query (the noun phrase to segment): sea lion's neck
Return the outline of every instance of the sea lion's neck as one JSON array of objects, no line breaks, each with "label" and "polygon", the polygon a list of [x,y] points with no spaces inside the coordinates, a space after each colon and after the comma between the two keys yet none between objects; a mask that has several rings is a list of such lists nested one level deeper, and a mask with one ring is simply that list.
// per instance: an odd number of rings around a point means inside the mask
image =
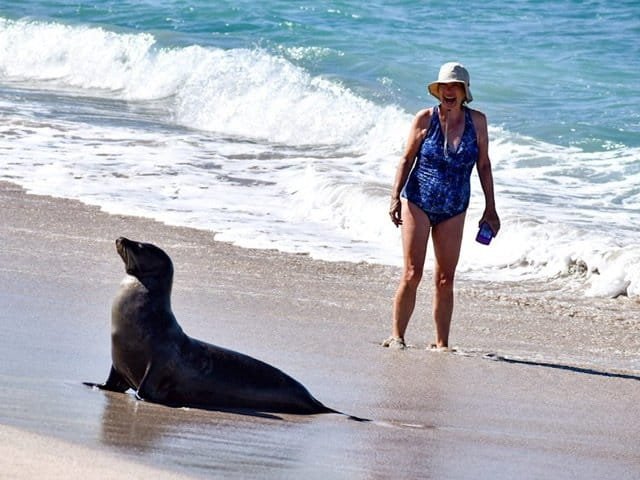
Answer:
[{"label": "sea lion's neck", "polygon": [[146,278],[140,279],[130,275],[126,275],[121,282],[119,291],[114,301],[114,309],[129,311],[137,309],[148,308],[158,311],[164,310],[170,312],[171,310],[171,282],[161,282],[151,278]]},{"label": "sea lion's neck", "polygon": [[155,284],[151,283],[149,288],[138,278],[128,275],[122,280],[118,293],[112,303],[112,334],[117,332],[135,337],[146,329],[149,321],[158,327],[174,330],[175,318],[171,310],[170,291],[172,286],[159,283]]}]

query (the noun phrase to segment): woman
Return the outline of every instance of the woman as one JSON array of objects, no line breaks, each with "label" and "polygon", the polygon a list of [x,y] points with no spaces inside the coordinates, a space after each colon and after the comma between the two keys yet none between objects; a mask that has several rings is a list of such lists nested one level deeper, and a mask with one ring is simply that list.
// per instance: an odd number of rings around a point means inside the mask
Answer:
[{"label": "woman", "polygon": [[495,207],[492,172],[488,151],[487,121],[485,115],[466,106],[473,98],[469,89],[469,73],[460,63],[451,62],[441,66],[437,80],[428,85],[428,91],[440,101],[440,105],[419,111],[413,121],[404,153],[398,165],[391,196],[390,216],[393,223],[402,228],[404,267],[393,305],[392,336],[382,344],[387,347],[405,348],[404,334],[415,306],[417,289],[422,277],[429,235],[431,234],[435,257],[433,311],[436,333],[432,348],[447,349],[449,344],[449,333],[454,301],[453,283],[459,256],[466,212],[470,196],[470,177],[474,164],[477,169],[485,199],[485,209],[479,223],[487,222],[495,236],[501,227]]}]

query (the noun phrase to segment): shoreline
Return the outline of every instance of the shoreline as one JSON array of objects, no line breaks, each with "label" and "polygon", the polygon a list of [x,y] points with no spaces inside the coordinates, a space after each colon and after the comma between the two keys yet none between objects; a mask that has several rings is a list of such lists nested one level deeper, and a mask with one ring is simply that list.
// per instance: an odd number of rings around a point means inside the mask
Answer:
[{"label": "shoreline", "polygon": [[[473,355],[494,355],[615,373],[640,374],[640,336],[634,335],[640,328],[640,301],[628,298],[586,297],[583,292],[563,289],[564,278],[540,280],[480,282],[472,279],[456,278],[456,303],[452,325],[452,346]],[[233,287],[235,268],[243,286],[250,287],[253,295],[281,296],[283,291],[295,298],[307,288],[325,287],[322,301],[335,305],[347,303],[357,310],[361,298],[369,302],[367,287],[360,286],[361,278],[365,278],[377,301],[369,306],[379,331],[368,335],[367,342],[382,343],[390,331],[392,301],[401,271],[400,267],[362,262],[327,261],[314,259],[308,255],[283,252],[277,250],[247,248],[216,240],[217,233],[190,227],[173,226],[144,217],[108,214],[99,207],[84,204],[77,200],[26,193],[22,186],[0,180],[0,195],[9,193],[81,214],[85,236],[77,238],[98,246],[111,272],[119,270],[119,258],[109,255],[113,243],[118,236],[154,243],[166,250],[174,260],[176,288],[194,266],[189,254],[212,255],[211,271],[226,278],[217,288]],[[426,347],[434,341],[431,320],[431,278],[428,270],[421,285],[415,311],[407,331],[407,345],[420,348]],[[48,221],[73,231],[73,223],[62,214],[49,219],[33,219],[39,224]],[[241,306],[245,314],[251,313],[252,302],[224,306],[232,312]],[[295,307],[280,297],[280,308],[286,313]],[[508,328],[496,327],[496,321],[509,317]],[[220,294],[219,303],[227,304],[231,301]],[[183,257],[188,260],[184,269],[180,263]],[[57,236],[69,235],[58,231]],[[335,302],[327,299],[336,295]]]},{"label": "shoreline", "polygon": [[[83,454],[60,461],[91,470],[90,454],[125,469],[129,463],[195,478],[372,478],[400,474],[409,477],[576,478],[633,478],[640,469],[640,456],[634,444],[640,421],[635,405],[640,397],[640,382],[633,378],[609,377],[532,365],[487,361],[485,353],[514,354],[530,359],[554,358],[558,363],[589,365],[589,347],[568,355],[561,336],[589,345],[607,340],[633,342],[635,302],[603,300],[596,311],[588,300],[565,298],[551,303],[552,293],[542,285],[487,286],[465,281],[459,287],[451,340],[468,356],[428,352],[423,348],[431,338],[429,287],[424,288],[408,333],[409,350],[398,353],[378,346],[388,333],[391,301],[399,273],[397,268],[366,264],[331,263],[273,251],[245,249],[216,241],[214,233],[164,225],[149,219],[110,215],[76,201],[26,194],[20,186],[0,181],[2,301],[6,331],[0,341],[6,360],[0,368],[5,387],[0,399],[0,435],[18,439],[7,453],[7,470],[25,479],[24,461],[34,462],[34,471],[44,473],[64,444],[81,445]],[[305,385],[314,396],[330,407],[385,424],[357,425],[339,416],[284,416],[279,420],[165,407],[135,401],[131,395],[106,394],[81,387],[81,381],[104,381],[109,369],[109,308],[124,271],[113,246],[118,235],[154,243],[168,252],[175,264],[173,309],[180,324],[190,336],[252,355],[284,370]],[[560,336],[557,347],[543,345]],[[48,455],[32,459],[41,447]],[[39,443],[32,435],[48,439]]]}]

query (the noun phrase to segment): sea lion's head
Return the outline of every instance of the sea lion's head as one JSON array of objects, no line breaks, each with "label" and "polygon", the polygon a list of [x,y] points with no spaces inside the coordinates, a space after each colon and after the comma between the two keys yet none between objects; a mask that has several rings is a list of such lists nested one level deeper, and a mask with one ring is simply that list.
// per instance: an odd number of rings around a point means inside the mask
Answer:
[{"label": "sea lion's head", "polygon": [[126,273],[137,278],[142,283],[146,286],[157,285],[165,285],[171,287],[173,272],[173,265],[169,256],[160,248],[152,244],[135,241],[121,237],[116,240],[116,249],[125,264],[125,269]]}]

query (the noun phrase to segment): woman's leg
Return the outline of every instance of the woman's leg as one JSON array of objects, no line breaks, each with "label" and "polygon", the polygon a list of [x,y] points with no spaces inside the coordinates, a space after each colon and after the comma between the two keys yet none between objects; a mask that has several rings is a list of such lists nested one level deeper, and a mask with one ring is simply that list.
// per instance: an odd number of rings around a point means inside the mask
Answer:
[{"label": "woman's leg", "polygon": [[419,207],[402,198],[402,235],[404,266],[402,276],[394,298],[393,313],[392,336],[403,339],[406,329],[415,306],[417,289],[422,277],[430,228],[430,223],[428,217]]},{"label": "woman's leg", "polygon": [[456,216],[437,224],[432,230],[432,240],[434,248],[435,261],[434,270],[434,280],[435,284],[433,306],[433,314],[436,331],[436,347],[448,347],[449,335],[454,303],[454,277],[459,258],[464,226],[465,212]]}]

